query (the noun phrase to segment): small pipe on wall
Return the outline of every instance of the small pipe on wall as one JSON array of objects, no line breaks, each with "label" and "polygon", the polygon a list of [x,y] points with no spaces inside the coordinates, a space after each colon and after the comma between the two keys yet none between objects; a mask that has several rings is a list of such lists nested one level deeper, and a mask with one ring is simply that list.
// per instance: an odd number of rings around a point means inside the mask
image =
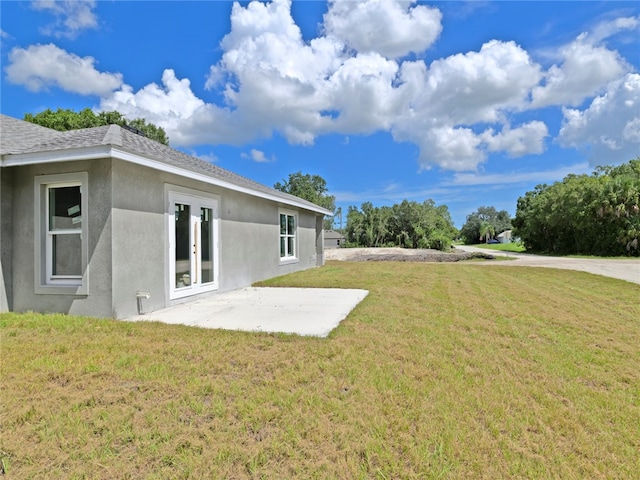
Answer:
[{"label": "small pipe on wall", "polygon": [[137,307],[138,313],[139,315],[143,314],[142,303],[142,299],[149,299],[150,297],[150,293],[146,292],[136,291]]}]

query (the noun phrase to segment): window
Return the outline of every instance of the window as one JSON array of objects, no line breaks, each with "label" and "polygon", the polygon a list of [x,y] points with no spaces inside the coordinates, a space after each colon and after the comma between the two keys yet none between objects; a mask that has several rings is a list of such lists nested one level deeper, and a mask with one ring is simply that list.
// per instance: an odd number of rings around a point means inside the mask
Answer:
[{"label": "window", "polygon": [[297,215],[292,212],[288,212],[280,211],[280,255],[281,261],[292,260],[297,258],[296,252],[297,244],[296,240],[297,234]]},{"label": "window", "polygon": [[[56,175],[36,177],[35,227],[36,231],[35,259],[36,263],[36,292],[41,293],[60,293],[87,294],[86,282],[87,254],[87,195],[86,191],[87,173],[79,174]],[[59,287],[54,292],[50,287]]]},{"label": "window", "polygon": [[47,278],[52,280],[63,279],[73,279],[80,280],[82,275],[81,248],[82,219],[81,198],[81,185],[66,185],[62,186],[47,186],[48,213],[47,224]]}]

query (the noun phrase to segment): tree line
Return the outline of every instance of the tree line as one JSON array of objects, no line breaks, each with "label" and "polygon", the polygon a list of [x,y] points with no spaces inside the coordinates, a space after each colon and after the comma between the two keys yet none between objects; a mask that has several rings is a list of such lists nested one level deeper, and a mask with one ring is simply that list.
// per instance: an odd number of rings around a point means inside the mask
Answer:
[{"label": "tree line", "polygon": [[169,139],[164,129],[153,124],[147,123],[145,119],[139,118],[132,120],[126,119],[121,113],[116,111],[95,113],[90,109],[86,108],[77,112],[70,109],[63,109],[59,108],[55,111],[48,109],[34,115],[28,113],[24,115],[24,120],[45,127],[60,131],[65,131],[79,129],[96,127],[106,125],[114,124],[135,129],[141,132],[144,136],[159,142],[165,145],[169,145]]},{"label": "tree line", "polygon": [[640,234],[640,157],[618,166],[600,166],[590,175],[568,175],[562,181],[549,185],[539,185],[518,199],[516,215],[513,221],[514,235],[519,236],[528,250],[560,254],[577,254],[611,256],[640,256],[639,240]]},{"label": "tree line", "polygon": [[406,200],[392,206],[374,207],[371,202],[364,202],[359,210],[355,205],[348,208],[346,234],[346,239],[349,246],[374,247],[384,247],[429,248],[441,250],[449,250],[457,233],[446,205],[437,206],[433,200],[427,200],[422,203]]},{"label": "tree line", "polygon": [[[371,202],[362,203],[361,208],[349,206],[347,218],[346,237],[349,245],[368,247],[395,246],[410,248],[433,248],[443,250],[450,248],[453,239],[459,235],[466,244],[486,241],[513,226],[513,236],[521,239],[527,250],[560,254],[617,255],[640,256],[640,157],[618,166],[600,166],[590,175],[569,175],[562,180],[551,185],[541,184],[518,199],[515,219],[511,219],[506,211],[484,206],[468,216],[459,233],[454,226],[447,205],[436,206],[432,199],[421,203],[406,200],[393,206],[374,207]],[[58,108],[55,112],[49,109],[37,114],[25,114],[24,120],[56,130],[63,131],[114,124],[139,130],[147,137],[166,145],[170,142],[163,129],[140,118],[129,121],[118,111],[94,113],[89,107],[78,112]],[[298,173],[288,175],[290,179],[275,183],[274,188],[300,197],[331,210],[335,210],[335,197],[329,194],[326,182],[321,176]],[[326,219],[325,228],[331,228],[332,220]]]},{"label": "tree line", "polygon": [[[405,201],[400,204],[389,207],[375,207],[369,202],[362,203],[361,210],[354,206],[348,208],[346,235],[349,246],[373,247],[384,246],[398,246],[410,248],[432,248],[444,250],[449,249],[453,239],[457,233],[446,206],[436,206],[432,199],[421,203]],[[297,172],[289,174],[289,178],[273,185],[275,189],[300,197],[335,212],[335,197],[329,194],[326,182],[321,176]],[[332,229],[333,219],[329,218],[325,220],[325,229]]]}]

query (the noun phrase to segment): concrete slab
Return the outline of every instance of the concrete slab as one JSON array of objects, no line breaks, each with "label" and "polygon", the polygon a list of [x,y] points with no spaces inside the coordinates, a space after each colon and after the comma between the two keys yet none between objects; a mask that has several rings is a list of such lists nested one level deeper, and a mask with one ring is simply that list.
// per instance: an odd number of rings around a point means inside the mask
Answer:
[{"label": "concrete slab", "polygon": [[180,324],[204,328],[295,334],[306,336],[326,337],[368,294],[368,290],[350,289],[303,288],[264,288],[248,287],[243,289],[220,294],[213,294],[196,300],[149,313],[128,318],[127,321],[159,321],[172,324]]}]

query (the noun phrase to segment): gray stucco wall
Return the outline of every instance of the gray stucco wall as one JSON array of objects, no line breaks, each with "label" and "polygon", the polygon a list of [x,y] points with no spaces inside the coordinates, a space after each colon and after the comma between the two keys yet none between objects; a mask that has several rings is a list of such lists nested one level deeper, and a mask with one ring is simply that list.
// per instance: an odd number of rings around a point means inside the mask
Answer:
[{"label": "gray stucco wall", "polygon": [[163,181],[160,172],[114,159],[113,164],[113,189],[112,193],[113,203],[112,219],[113,243],[112,247],[113,291],[113,317],[124,318],[138,314],[136,292],[150,293],[150,298],[141,300],[143,312],[156,310],[165,306],[165,262],[166,252]]},{"label": "gray stucco wall", "polygon": [[113,239],[113,316],[120,318],[137,314],[136,292],[150,293],[150,298],[141,300],[143,312],[150,312],[177,303],[188,301],[198,297],[188,297],[176,300],[169,300],[168,279],[168,201],[167,192],[175,187],[190,189],[193,195],[200,193],[219,195],[220,228],[219,233],[219,293],[247,286],[257,281],[316,266],[318,261],[317,248],[316,214],[298,210],[298,262],[281,265],[279,254],[279,208],[292,209],[274,202],[178,176],[154,170],[119,160],[113,160],[113,208],[112,217]]},{"label": "gray stucco wall", "polygon": [[[317,266],[322,263],[322,216],[267,200],[118,160],[102,159],[96,160],[13,167],[2,172],[2,207],[0,214],[2,225],[2,275],[13,275],[12,294],[10,281],[6,289],[8,298],[13,300],[12,310],[27,311],[58,312],[102,317],[125,318],[138,313],[137,292],[149,293],[150,298],[141,300],[142,311],[146,313],[197,297],[169,300],[168,194],[175,186],[190,189],[193,194],[203,192],[219,196],[219,293],[250,285],[257,281]],[[35,279],[34,176],[62,173],[88,172],[88,294],[89,295],[58,295],[35,293]],[[279,253],[279,213],[281,209],[298,213],[297,241],[298,245],[298,259],[292,263],[281,264]],[[8,231],[14,247],[4,241]],[[4,189],[8,182],[13,187]]]},{"label": "gray stucco wall", "polygon": [[0,168],[0,312],[4,312],[12,310],[12,249],[13,242],[12,231],[12,210],[13,202],[12,197],[13,173],[13,169],[9,168]]},{"label": "gray stucco wall", "polygon": [[[316,222],[314,213],[292,209],[274,202],[254,198],[240,193],[221,190],[221,218],[220,237],[221,267],[220,274],[221,280],[220,291],[227,291],[246,286],[258,281],[316,266]],[[281,264],[279,249],[279,209],[298,212],[298,262]]]},{"label": "gray stucco wall", "polygon": [[[13,167],[13,311],[23,311],[57,312],[102,317],[112,317],[111,295],[111,160],[99,160],[54,163],[19,167]],[[35,240],[34,209],[34,178],[38,175],[49,175],[76,172],[88,172],[88,213],[83,215],[88,220],[88,273],[89,295],[68,295],[35,293]]]}]

